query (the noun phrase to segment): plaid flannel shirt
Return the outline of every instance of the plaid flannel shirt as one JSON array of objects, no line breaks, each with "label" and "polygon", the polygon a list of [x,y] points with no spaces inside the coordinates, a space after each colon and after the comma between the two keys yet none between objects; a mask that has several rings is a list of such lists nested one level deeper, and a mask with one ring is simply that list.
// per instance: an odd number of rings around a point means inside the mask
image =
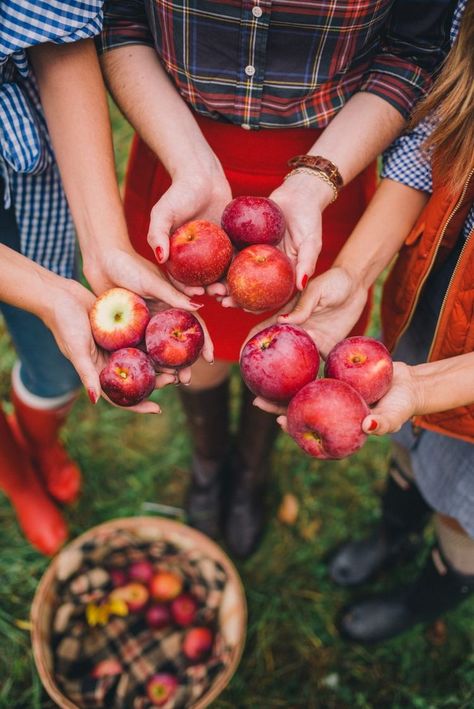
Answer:
[{"label": "plaid flannel shirt", "polygon": [[325,127],[355,91],[368,91],[387,101],[406,117],[414,104],[429,86],[431,75],[440,64],[449,46],[449,29],[455,3],[449,0],[377,0],[353,3],[348,0],[242,0],[206,0],[190,2],[183,0],[107,0],[104,6],[104,29],[100,42],[101,52],[131,44],[143,44],[155,47],[165,68],[186,101],[200,114],[241,124],[245,128],[276,128],[282,126]]},{"label": "plaid flannel shirt", "polygon": [[13,206],[20,235],[21,250],[23,254],[46,268],[66,277],[73,276],[75,251],[74,227],[51,146],[34,76],[30,68],[27,55],[27,48],[46,42],[61,44],[93,37],[100,31],[102,23],[102,0],[67,2],[60,0],[0,0],[0,176],[5,182],[4,207]]}]

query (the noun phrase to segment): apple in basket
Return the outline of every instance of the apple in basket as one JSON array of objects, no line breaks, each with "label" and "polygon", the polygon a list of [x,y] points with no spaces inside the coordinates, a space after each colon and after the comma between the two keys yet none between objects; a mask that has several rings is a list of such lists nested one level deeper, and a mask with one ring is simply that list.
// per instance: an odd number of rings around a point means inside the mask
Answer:
[{"label": "apple in basket", "polygon": [[125,602],[130,612],[133,613],[138,612],[144,609],[149,599],[149,592],[145,585],[136,582],[132,582],[115,589],[108,595],[111,600],[121,600]]},{"label": "apple in basket", "polygon": [[154,574],[154,570],[153,565],[150,561],[146,560],[142,560],[131,563],[128,569],[128,574],[130,581],[134,581],[148,585],[152,578]]},{"label": "apple in basket", "polygon": [[117,659],[111,658],[109,659],[105,659],[96,664],[90,673],[93,678],[98,679],[102,677],[110,676],[114,676],[123,673],[123,667]]},{"label": "apple in basket", "polygon": [[187,632],[184,638],[182,648],[185,655],[191,662],[198,662],[203,660],[210,654],[214,640],[212,631],[206,627],[194,627]]},{"label": "apple in basket", "polygon": [[112,585],[115,588],[126,585],[128,581],[128,574],[124,569],[120,568],[113,568],[108,571]]},{"label": "apple in basket", "polygon": [[151,604],[147,609],[145,615],[148,628],[155,630],[160,630],[170,625],[172,620],[171,612],[167,605],[162,603]]},{"label": "apple in basket", "polygon": [[150,581],[149,587],[152,598],[163,603],[169,602],[173,600],[181,594],[183,587],[183,580],[179,575],[171,571],[162,570],[157,572]]},{"label": "apple in basket", "polygon": [[162,672],[154,675],[148,680],[146,688],[148,699],[156,706],[163,706],[172,698],[175,693],[178,686],[178,681],[176,677],[169,673]]},{"label": "apple in basket", "polygon": [[183,593],[172,601],[170,608],[171,614],[173,619],[178,626],[187,627],[193,623],[198,609],[198,604],[195,598],[190,593]]}]

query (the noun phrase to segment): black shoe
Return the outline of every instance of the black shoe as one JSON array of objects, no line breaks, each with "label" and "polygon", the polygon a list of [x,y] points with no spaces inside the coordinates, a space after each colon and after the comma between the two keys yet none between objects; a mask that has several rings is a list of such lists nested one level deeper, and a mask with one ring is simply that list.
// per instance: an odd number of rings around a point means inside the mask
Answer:
[{"label": "black shoe", "polygon": [[222,488],[221,490],[222,468],[223,464],[203,461],[195,456],[192,461],[191,474],[191,483],[188,489],[185,507],[187,514],[187,520],[189,524],[213,539],[217,539],[220,533]]},{"label": "black shoe", "polygon": [[[347,639],[366,644],[383,641],[404,632],[420,623],[433,621],[442,614],[458,605],[474,592],[474,575],[465,575],[458,572],[449,565],[436,547],[429,557],[421,574],[412,585],[398,589],[390,593],[363,600],[350,606],[343,612],[339,625],[340,634]],[[445,570],[445,574],[439,571],[433,559],[433,555],[438,555],[441,565]]]},{"label": "black shoe", "polygon": [[264,501],[266,480],[270,471],[270,462],[273,445],[280,429],[275,417],[253,406],[254,395],[243,385],[242,403],[239,428],[235,450],[231,465],[230,487],[227,494],[224,525],[226,542],[232,554],[240,558],[246,558],[255,551],[261,539],[265,521],[265,508]]},{"label": "black shoe", "polygon": [[[365,539],[347,542],[338,549],[329,561],[329,575],[334,582],[342,586],[355,586],[366,582],[383,569],[403,559],[412,558],[421,546],[421,533],[431,513],[430,509],[413,482],[408,483],[407,489],[401,488],[389,474],[382,502],[382,520],[375,532]],[[397,467],[397,473],[402,474],[394,460],[389,465]]]}]

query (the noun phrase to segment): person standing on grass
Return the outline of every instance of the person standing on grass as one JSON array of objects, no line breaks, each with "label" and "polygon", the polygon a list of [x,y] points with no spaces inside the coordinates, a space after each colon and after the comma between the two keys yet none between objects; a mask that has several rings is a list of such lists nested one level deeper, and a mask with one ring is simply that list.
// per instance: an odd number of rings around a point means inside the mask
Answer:
[{"label": "person standing on grass", "polygon": [[[73,219],[82,249],[84,273],[96,294],[116,284],[128,288],[147,298],[160,299],[179,307],[194,308],[187,297],[175,290],[154,267],[134,252],[129,242],[114,169],[111,135],[105,91],[92,38],[102,29],[102,2],[19,2],[0,0],[0,299],[0,307],[19,357],[12,374],[12,399],[15,415],[8,423],[0,409],[0,489],[9,496],[25,536],[43,553],[53,554],[67,537],[66,523],[52,500],[68,504],[76,499],[81,483],[80,471],[59,442],[58,435],[82,382],[94,404],[100,396],[99,373],[101,360],[91,337],[88,314],[95,297],[72,279],[76,273]],[[145,402],[137,408],[143,412],[159,410],[156,404]],[[167,375],[158,379],[161,385],[175,379]]]},{"label": "person standing on grass", "polygon": [[[131,152],[125,191],[125,210],[132,242],[143,256],[164,265],[169,255],[169,234],[186,221],[200,218],[219,223],[224,206],[235,196],[244,194],[271,196],[283,210],[288,226],[282,246],[295,264],[297,288],[303,290],[314,273],[328,269],[362,213],[375,188],[375,157],[400,133],[415,103],[423,94],[446,52],[454,2],[384,2],[350,3],[329,0],[322,2],[242,2],[166,3],[161,0],[111,0],[105,4],[104,30],[100,42],[103,69],[112,95],[138,133]],[[263,496],[272,448],[278,428],[273,418],[252,406],[250,393],[244,389],[236,444],[231,446],[229,430],[229,371],[249,330],[264,317],[222,308],[231,304],[223,284],[213,284],[203,296],[203,289],[183,289],[202,298],[202,312],[216,346],[215,367],[194,366],[193,383],[181,396],[192,435],[193,457],[187,509],[191,523],[212,537],[217,537],[223,517],[226,542],[234,554],[244,558],[254,551],[262,534],[264,517]],[[361,333],[368,322],[368,302],[354,330]],[[292,168],[288,175],[288,160],[293,157]]]},{"label": "person standing on grass", "polygon": [[472,315],[474,296],[474,0],[459,2],[452,29],[453,41],[461,27],[455,43],[430,95],[419,108],[413,121],[420,121],[411,131],[399,138],[385,155],[382,182],[369,207],[329,272],[314,280],[285,322],[303,324],[325,351],[348,333],[365,303],[367,289],[400,252],[384,286],[382,305],[383,336],[395,359],[393,385],[363,422],[364,431],[376,435],[392,433],[392,452],[380,523],[366,539],[346,542],[333,556],[329,568],[332,581],[347,587],[370,581],[377,572],[419,548],[423,530],[434,511],[436,541],[418,578],[409,585],[353,604],[343,612],[339,628],[347,638],[362,642],[385,640],[418,624],[432,620],[463,601],[474,592],[474,340]]}]

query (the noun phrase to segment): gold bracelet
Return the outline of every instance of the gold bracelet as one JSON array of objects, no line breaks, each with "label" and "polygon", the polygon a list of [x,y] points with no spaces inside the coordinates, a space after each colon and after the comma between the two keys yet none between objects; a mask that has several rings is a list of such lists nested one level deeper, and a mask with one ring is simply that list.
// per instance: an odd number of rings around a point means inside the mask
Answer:
[{"label": "gold bracelet", "polygon": [[333,197],[330,203],[332,203],[337,199],[338,195],[338,190],[336,186],[323,171],[317,169],[306,167],[297,167],[284,176],[284,180],[286,180],[290,177],[297,174],[307,174],[315,176],[321,179],[330,186],[333,191]]}]

